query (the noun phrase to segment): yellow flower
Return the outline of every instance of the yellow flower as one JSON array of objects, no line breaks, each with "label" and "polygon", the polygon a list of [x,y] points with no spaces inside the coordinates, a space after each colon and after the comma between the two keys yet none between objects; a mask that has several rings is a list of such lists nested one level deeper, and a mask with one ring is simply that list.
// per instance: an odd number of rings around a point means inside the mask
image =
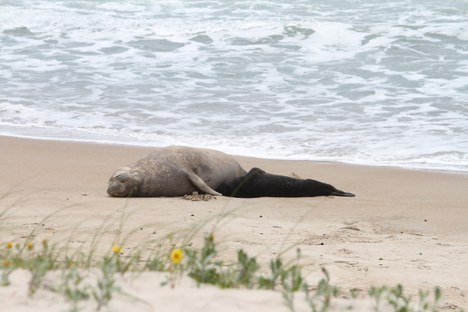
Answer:
[{"label": "yellow flower", "polygon": [[32,250],[34,248],[34,244],[32,242],[28,242],[26,246],[28,250]]},{"label": "yellow flower", "polygon": [[9,249],[13,248],[13,243],[12,242],[8,242],[6,245],[7,248]]},{"label": "yellow flower", "polygon": [[184,257],[184,253],[182,249],[173,249],[170,254],[170,258],[173,264],[178,264],[182,261]]},{"label": "yellow flower", "polygon": [[2,264],[4,265],[2,266],[6,268],[9,267],[11,265],[11,261],[7,259],[5,259]]},{"label": "yellow flower", "polygon": [[112,248],[113,253],[116,254],[120,254],[122,251],[122,247],[118,246],[119,245],[114,245]]}]

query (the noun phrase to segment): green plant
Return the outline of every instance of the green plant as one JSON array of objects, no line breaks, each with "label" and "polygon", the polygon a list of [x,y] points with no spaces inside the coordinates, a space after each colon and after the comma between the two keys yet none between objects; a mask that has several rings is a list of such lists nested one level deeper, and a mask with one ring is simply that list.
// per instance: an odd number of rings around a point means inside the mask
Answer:
[{"label": "green plant", "polygon": [[244,250],[238,250],[237,254],[238,268],[238,274],[237,276],[238,284],[244,286],[248,288],[253,288],[256,283],[256,274],[260,267],[256,260],[256,258],[248,256]]},{"label": "green plant", "polygon": [[411,295],[405,294],[403,286],[399,284],[394,287],[381,286],[383,287],[371,287],[369,290],[369,295],[374,298],[375,302],[374,307],[374,311],[381,311],[382,307],[389,306],[396,312],[436,312],[440,310],[437,307],[440,302],[442,295],[440,287],[435,287],[433,291],[432,301],[430,297],[430,292],[419,290],[417,303],[415,303]]},{"label": "green plant", "polygon": [[85,278],[83,276],[75,266],[71,268],[67,268],[62,271],[62,284],[55,290],[60,293],[65,297],[67,301],[70,301],[72,305],[70,311],[74,312],[79,311],[78,306],[79,302],[90,299],[91,293],[91,289],[89,285],[84,283]]},{"label": "green plant", "polygon": [[16,268],[13,261],[11,260],[13,251],[13,243],[11,242],[7,242],[0,250],[0,268],[2,272],[1,274],[0,281],[0,286],[6,286],[10,285],[9,277],[10,275],[15,269]]},{"label": "green plant", "polygon": [[281,259],[280,258],[276,258],[271,260],[270,261],[270,276],[266,277],[262,276],[258,279],[259,288],[265,289],[269,289],[274,290],[277,284],[283,269],[283,263]]},{"label": "green plant", "polygon": [[302,275],[301,268],[297,265],[293,265],[287,268],[281,272],[280,276],[281,276],[282,295],[286,304],[291,311],[294,311],[294,294],[298,291],[305,285],[305,281]]},{"label": "green plant", "polygon": [[319,282],[314,293],[310,293],[310,286],[306,283],[303,284],[303,289],[305,294],[306,300],[312,312],[324,312],[329,309],[332,298],[337,296],[339,291],[337,287],[330,285],[330,280],[328,271],[322,267],[322,272],[325,276]]},{"label": "green plant", "polygon": [[92,294],[94,298],[97,303],[97,310],[99,311],[103,306],[107,305],[112,298],[115,291],[119,291],[120,289],[116,284],[115,275],[118,271],[117,270],[117,262],[118,254],[113,255],[104,257],[99,266],[100,272],[100,277],[97,281],[96,287],[92,290]]},{"label": "green plant", "polygon": [[50,248],[47,240],[42,240],[42,250],[37,253],[33,252],[34,245],[32,242],[28,242],[26,246],[29,252],[26,258],[25,268],[27,268],[31,273],[31,278],[29,284],[29,294],[32,295],[38,290],[42,283],[43,278],[48,271],[53,270],[56,266],[56,256],[54,253],[53,248]]},{"label": "green plant", "polygon": [[145,264],[144,269],[146,269],[150,271],[164,272],[166,269],[166,263],[168,263],[159,257],[153,257],[152,259],[148,260]]},{"label": "green plant", "polygon": [[36,252],[34,242],[30,240],[27,240],[23,245],[17,244],[14,247],[12,242],[6,243],[5,249],[0,251],[0,268],[2,269],[1,280],[1,284],[5,286],[9,285],[9,275],[16,269],[20,268],[27,269],[31,274],[31,278],[28,284],[28,290],[30,295],[33,295],[41,285],[43,278],[48,271],[53,270],[56,266],[56,255],[53,248],[49,245],[47,240],[42,240],[42,248]]},{"label": "green plant", "polygon": [[197,283],[199,285],[203,283],[212,284],[216,285],[218,281],[220,276],[218,271],[221,264],[220,262],[216,262],[215,258],[217,254],[216,247],[213,234],[207,235],[204,240],[204,244],[200,251],[195,250],[191,249],[187,249],[186,252],[188,260],[187,266],[188,270],[188,275],[194,279]]},{"label": "green plant", "polygon": [[9,277],[11,273],[15,270],[15,267],[12,266],[12,262],[10,260],[6,259],[4,259],[0,265],[0,270],[2,271],[0,279],[0,286],[9,286],[10,284]]}]

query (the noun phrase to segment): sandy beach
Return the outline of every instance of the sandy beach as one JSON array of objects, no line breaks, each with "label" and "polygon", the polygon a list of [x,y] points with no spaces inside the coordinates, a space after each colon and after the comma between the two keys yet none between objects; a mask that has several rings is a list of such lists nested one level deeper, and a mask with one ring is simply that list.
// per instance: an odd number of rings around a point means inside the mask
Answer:
[{"label": "sandy beach", "polygon": [[[296,248],[300,248],[308,277],[312,282],[321,276],[320,268],[325,267],[329,271],[332,283],[345,291],[355,289],[363,298],[370,286],[403,284],[408,292],[416,294],[419,289],[431,290],[435,285],[441,287],[444,297],[443,310],[468,309],[468,175],[305,161],[288,161],[235,157],[246,171],[255,166],[272,173],[287,175],[295,174],[303,178],[311,178],[332,184],[339,189],[357,194],[355,198],[324,197],[308,198],[274,198],[240,199],[221,197],[207,201],[190,201],[179,198],[110,198],[106,193],[107,180],[116,168],[133,162],[150,152],[151,148],[24,139],[0,136],[0,212],[5,211],[0,220],[0,243],[23,241],[33,230],[38,238],[66,244],[71,248],[81,248],[105,224],[99,247],[104,252],[109,250],[116,237],[126,237],[124,253],[155,237],[162,237],[172,232],[180,233],[194,225],[206,222],[199,235],[213,230],[227,260],[240,247],[265,262],[289,248],[285,256],[294,256]],[[220,311],[281,311],[287,311],[279,295],[272,292],[244,290],[219,290],[211,287],[197,288],[188,281],[173,290],[167,287],[153,296],[144,285],[154,290],[155,278],[149,273],[141,278],[149,284],[134,284],[134,290],[152,304],[141,307],[141,311]],[[0,288],[0,302],[6,303],[6,311],[32,311],[39,306],[31,303],[16,287]],[[191,302],[177,300],[182,296]]]}]

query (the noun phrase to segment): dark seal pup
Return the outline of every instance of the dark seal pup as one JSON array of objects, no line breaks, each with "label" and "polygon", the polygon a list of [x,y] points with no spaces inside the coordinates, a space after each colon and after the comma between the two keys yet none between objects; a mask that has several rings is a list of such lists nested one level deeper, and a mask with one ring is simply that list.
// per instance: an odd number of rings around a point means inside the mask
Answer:
[{"label": "dark seal pup", "polygon": [[302,197],[325,196],[335,196],[354,197],[354,194],[342,191],[337,189],[331,185],[310,179],[298,179],[285,176],[270,174],[258,168],[252,168],[248,173],[231,181],[221,184],[216,190],[225,196],[243,198],[268,197]]},{"label": "dark seal pup", "polygon": [[214,190],[222,183],[227,183],[238,177],[242,176],[246,173],[232,156],[214,150],[179,146],[157,148],[147,156],[132,165],[117,169],[109,180],[107,194],[116,197],[161,197],[182,196],[196,191],[213,195],[222,195]]}]

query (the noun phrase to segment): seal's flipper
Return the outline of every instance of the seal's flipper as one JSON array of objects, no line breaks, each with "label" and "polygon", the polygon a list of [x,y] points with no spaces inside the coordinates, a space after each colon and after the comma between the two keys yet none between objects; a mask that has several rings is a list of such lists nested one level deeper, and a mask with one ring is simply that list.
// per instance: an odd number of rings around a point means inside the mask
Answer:
[{"label": "seal's flipper", "polygon": [[355,197],[355,194],[348,192],[344,192],[340,190],[336,190],[334,191],[333,191],[329,194],[332,196],[351,197]]},{"label": "seal's flipper", "polygon": [[187,175],[189,179],[195,187],[196,187],[201,191],[207,194],[213,195],[216,196],[222,196],[222,194],[217,192],[210,187],[210,186],[206,184],[206,182],[193,172],[186,172]]},{"label": "seal's flipper", "polygon": [[248,187],[256,177],[265,175],[267,173],[260,168],[254,167],[248,172],[244,175],[226,183],[222,183],[218,189],[223,195],[234,197],[246,197],[241,194],[245,191],[244,186]]},{"label": "seal's flipper", "polygon": [[297,174],[294,172],[292,172],[290,176],[296,179],[301,179],[301,177]]}]

